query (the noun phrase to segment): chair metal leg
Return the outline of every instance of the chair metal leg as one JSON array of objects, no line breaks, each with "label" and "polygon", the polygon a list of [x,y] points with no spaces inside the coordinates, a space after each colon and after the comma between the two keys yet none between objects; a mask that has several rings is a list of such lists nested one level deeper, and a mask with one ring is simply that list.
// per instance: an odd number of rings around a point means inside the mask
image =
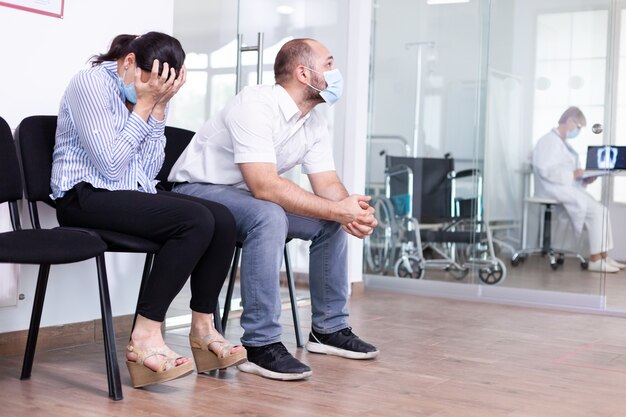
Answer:
[{"label": "chair metal leg", "polygon": [[233,293],[238,269],[238,264],[242,249],[238,245],[235,250],[235,251],[231,268],[231,272],[229,277],[229,281],[225,300],[221,324],[222,332],[226,332],[227,323],[230,310]]},{"label": "chair metal leg", "polygon": [[22,380],[30,378],[33,364],[42,312],[50,268],[50,264],[40,264],[35,294],[33,302],[33,306],[27,341],[20,380]]},{"label": "chair metal leg", "polygon": [[116,401],[123,399],[122,390],[119,367],[117,359],[115,343],[115,335],[113,325],[109,291],[106,270],[104,253],[96,257],[97,266],[99,289],[103,334],[109,391],[109,397]]},{"label": "chair metal leg", "polygon": [[548,253],[552,251],[551,244],[551,227],[552,209],[550,204],[547,204],[545,208],[544,217],[543,233],[542,246],[544,253]]},{"label": "chair metal leg", "polygon": [[[300,325],[299,316],[295,291],[295,284],[290,265],[287,247],[285,246],[284,252],[287,280],[289,290],[295,333],[298,348],[303,346],[300,330]],[[224,333],[226,330],[234,288],[238,268],[238,264],[241,253],[241,248],[237,247],[234,255],[224,306],[222,318],[222,329]]]},{"label": "chair metal leg", "polygon": [[303,345],[300,332],[300,325],[297,301],[295,293],[295,284],[292,272],[290,266],[289,258],[288,253],[287,247],[285,244],[284,253],[284,258],[286,270],[287,282],[289,291],[292,313],[295,332],[297,347],[302,347]]},{"label": "chair metal leg", "polygon": [[147,284],[148,279],[150,274],[155,255],[152,253],[147,253],[143,271],[142,278],[139,290],[135,312],[131,329],[131,334],[135,326],[137,318],[137,309],[141,298]]},{"label": "chair metal leg", "polygon": [[218,301],[214,312],[213,315],[214,326],[217,331],[223,335],[224,333],[222,326],[221,320],[220,309],[219,301]]}]

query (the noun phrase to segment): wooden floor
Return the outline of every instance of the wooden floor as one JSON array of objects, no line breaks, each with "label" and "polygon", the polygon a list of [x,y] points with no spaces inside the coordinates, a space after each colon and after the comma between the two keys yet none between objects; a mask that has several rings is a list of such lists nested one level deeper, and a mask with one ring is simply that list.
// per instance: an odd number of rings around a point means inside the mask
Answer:
[{"label": "wooden floor", "polygon": [[[380,347],[381,355],[377,360],[357,361],[306,353],[300,348],[295,355],[312,366],[314,373],[308,381],[278,382],[232,370],[209,375],[193,375],[180,380],[144,389],[131,389],[123,358],[125,337],[120,337],[118,345],[125,399],[117,403],[107,398],[103,353],[100,344],[37,353],[32,380],[19,381],[20,357],[0,357],[0,416],[204,416],[334,416],[527,417],[626,416],[626,319],[622,318],[438,299],[371,291],[351,300],[352,324],[356,333]],[[181,353],[189,354],[186,338],[187,329],[167,331],[168,344]],[[285,328],[284,342],[292,352],[296,352],[289,311],[283,313]],[[226,335],[234,341],[240,334],[239,324],[233,319]],[[301,308],[303,331],[309,332],[308,307]]]},{"label": "wooden floor", "polygon": [[[607,309],[613,312],[626,313],[626,269],[616,273],[599,273],[581,269],[580,264],[576,259],[569,257],[565,260],[564,264],[556,270],[551,269],[548,258],[537,255],[529,257],[526,261],[514,267],[510,264],[510,254],[503,253],[498,256],[504,261],[507,268],[507,277],[497,285],[503,287],[557,292],[561,293],[580,294],[598,296],[602,295],[606,296]],[[458,279],[443,270],[427,269],[423,279],[428,280],[464,284],[477,284],[481,283],[476,270],[472,271],[464,278]],[[387,275],[393,276],[393,272],[389,271]]]}]

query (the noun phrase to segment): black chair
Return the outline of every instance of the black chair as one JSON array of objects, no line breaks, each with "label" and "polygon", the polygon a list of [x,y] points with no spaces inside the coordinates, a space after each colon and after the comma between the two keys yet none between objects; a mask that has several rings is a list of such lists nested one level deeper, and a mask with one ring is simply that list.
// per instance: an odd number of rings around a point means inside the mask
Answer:
[{"label": "black chair", "polygon": [[[37,218],[37,202],[43,202],[54,207],[54,202],[50,197],[50,180],[53,150],[55,141],[57,116],[47,115],[38,115],[25,118],[20,124],[16,132],[17,143],[25,178],[25,190],[31,216]],[[143,292],[148,279],[156,252],[160,251],[161,244],[136,236],[103,229],[90,229],[99,235],[106,243],[108,252],[146,253],[139,292],[138,301]],[[166,182],[168,174],[176,160],[193,137],[194,132],[184,129],[166,126],[165,133],[167,139],[164,163],[156,179]],[[222,323],[217,316],[214,320],[219,331]],[[171,189],[171,184],[167,183],[163,188],[167,190]],[[136,313],[133,322],[133,329],[136,319]]]},{"label": "black chair", "polygon": [[165,156],[163,164],[159,172],[155,178],[160,181],[158,187],[167,191],[171,191],[173,183],[169,182],[167,178],[173,166],[182,153],[186,148],[195,134],[194,132],[186,129],[169,126],[165,126],[165,135],[167,139],[165,150]]},{"label": "black chair", "polygon": [[31,213],[33,229],[22,229],[17,202],[22,198],[22,185],[18,159],[11,131],[5,120],[0,117],[0,174],[2,178],[0,185],[0,203],[8,203],[12,224],[14,231],[10,232],[0,233],[0,263],[39,264],[39,269],[21,376],[22,380],[30,378],[31,374],[47,285],[51,265],[72,263],[86,260],[92,258],[96,259],[105,353],[109,397],[115,400],[122,400],[122,391],[116,354],[115,341],[104,255],[107,246],[96,234],[82,229],[60,227],[53,229],[41,229],[37,213]]},{"label": "black chair", "polygon": [[[36,215],[37,211],[37,202],[40,201],[54,207],[54,202],[49,198],[50,192],[50,179],[52,156],[56,132],[56,124],[57,116],[39,115],[26,118],[20,124],[16,133],[19,153],[21,158],[25,176],[30,180],[26,182],[26,196],[29,202],[29,210]],[[138,299],[139,300],[147,282],[156,252],[161,248],[160,244],[140,237],[102,229],[90,229],[97,233],[107,244],[107,252],[146,253]],[[174,163],[191,140],[195,133],[185,129],[167,126],[165,130],[166,142],[164,163],[156,178],[161,181],[159,188],[170,191],[173,184],[167,182],[167,177]],[[221,322],[219,312],[214,317],[216,329],[221,332]],[[136,313],[131,327],[134,328]]]},{"label": "black chair", "polygon": [[[28,117],[21,121],[16,131],[16,140],[25,180],[25,193],[32,219],[38,217],[37,202],[43,202],[50,206],[55,207],[54,201],[50,197],[51,192],[50,181],[52,162],[52,154],[55,141],[57,116],[38,115]],[[155,253],[160,249],[160,245],[149,240],[139,237],[107,230],[95,229],[90,229],[97,233],[106,243],[108,252],[146,253],[146,259],[144,265],[140,295],[150,271]]]},{"label": "black chair", "polygon": [[[295,292],[295,283],[291,267],[287,247],[287,243],[292,239],[287,239],[284,249],[284,257],[286,273],[287,283],[289,291],[292,314],[295,331],[296,342],[298,347],[302,347],[303,345],[300,330],[300,323],[296,297]],[[236,242],[236,248],[230,272],[221,326],[225,333],[228,318],[230,310],[238,268],[243,242]]]}]

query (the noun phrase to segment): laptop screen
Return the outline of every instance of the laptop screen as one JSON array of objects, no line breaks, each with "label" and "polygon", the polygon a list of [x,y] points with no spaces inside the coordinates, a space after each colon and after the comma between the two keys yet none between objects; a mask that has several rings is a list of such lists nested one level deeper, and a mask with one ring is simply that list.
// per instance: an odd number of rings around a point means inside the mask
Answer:
[{"label": "laptop screen", "polygon": [[588,146],[587,154],[586,167],[587,170],[603,170],[626,169],[626,146]]}]

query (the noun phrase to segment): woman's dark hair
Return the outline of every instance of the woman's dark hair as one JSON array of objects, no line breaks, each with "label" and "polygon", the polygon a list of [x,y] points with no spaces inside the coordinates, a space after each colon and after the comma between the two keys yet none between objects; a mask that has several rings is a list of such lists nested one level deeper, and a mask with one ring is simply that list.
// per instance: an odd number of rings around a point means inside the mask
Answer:
[{"label": "woman's dark hair", "polygon": [[185,53],[180,42],[175,38],[162,32],[150,32],[139,36],[135,35],[123,34],[116,36],[113,40],[107,53],[98,55],[94,55],[91,59],[92,66],[98,65],[105,61],[113,61],[124,57],[130,53],[134,53],[137,67],[149,72],[151,71],[154,59],[159,59],[159,73],[162,73],[163,63],[167,62],[170,67],[175,69],[177,75],[183,65],[185,58]]}]

